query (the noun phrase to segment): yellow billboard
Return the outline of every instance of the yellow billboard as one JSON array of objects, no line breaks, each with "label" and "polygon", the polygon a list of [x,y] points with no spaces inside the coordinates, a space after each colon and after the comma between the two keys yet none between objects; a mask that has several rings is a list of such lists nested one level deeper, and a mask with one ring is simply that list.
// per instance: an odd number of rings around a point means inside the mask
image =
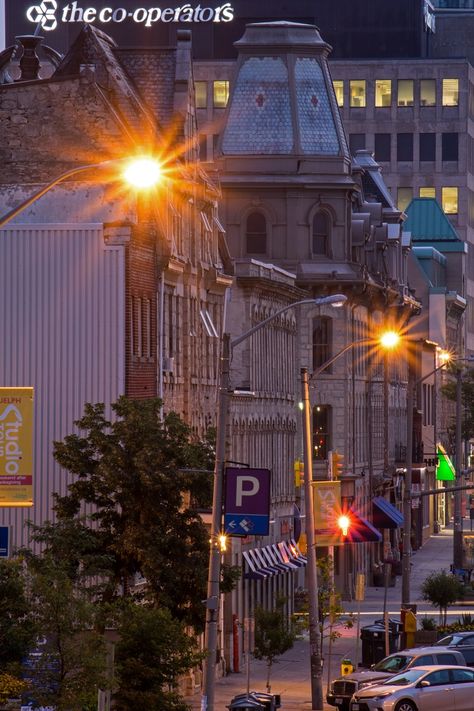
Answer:
[{"label": "yellow billboard", "polygon": [[32,387],[14,387],[10,388],[0,387],[0,507],[33,506],[33,397],[34,393]]},{"label": "yellow billboard", "polygon": [[315,481],[313,484],[313,498],[315,529],[315,542],[316,546],[331,546],[344,544],[340,529],[337,523],[338,518],[341,514],[341,481]]}]

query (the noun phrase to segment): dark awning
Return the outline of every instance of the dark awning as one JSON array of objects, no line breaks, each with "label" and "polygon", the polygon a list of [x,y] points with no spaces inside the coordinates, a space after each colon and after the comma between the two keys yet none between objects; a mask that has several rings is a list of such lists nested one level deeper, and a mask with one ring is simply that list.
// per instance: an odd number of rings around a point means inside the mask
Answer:
[{"label": "dark awning", "polygon": [[256,548],[243,551],[243,557],[246,563],[246,570],[244,574],[245,578],[262,580],[272,576],[296,570],[300,567],[306,565],[306,559],[301,553],[293,540],[289,545],[283,541],[260,548]]},{"label": "dark awning", "polygon": [[380,542],[382,539],[382,534],[367,520],[363,518],[351,510],[349,514],[351,522],[346,539],[344,539],[352,543],[375,542]]},{"label": "dark awning", "polygon": [[383,497],[376,497],[372,499],[373,522],[377,528],[382,528],[393,529],[402,526],[404,522],[403,514],[392,504]]}]

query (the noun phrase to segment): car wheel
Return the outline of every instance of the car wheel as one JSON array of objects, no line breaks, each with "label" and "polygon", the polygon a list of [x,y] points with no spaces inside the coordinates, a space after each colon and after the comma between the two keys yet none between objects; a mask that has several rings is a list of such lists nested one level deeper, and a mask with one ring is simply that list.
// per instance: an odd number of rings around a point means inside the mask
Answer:
[{"label": "car wheel", "polygon": [[417,707],[416,706],[412,701],[407,700],[403,700],[397,704],[395,711],[417,711]]}]

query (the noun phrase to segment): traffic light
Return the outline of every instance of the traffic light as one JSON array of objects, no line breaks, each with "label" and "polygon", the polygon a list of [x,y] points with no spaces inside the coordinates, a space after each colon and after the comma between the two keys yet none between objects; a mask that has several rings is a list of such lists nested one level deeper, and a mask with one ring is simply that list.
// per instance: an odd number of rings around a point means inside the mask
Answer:
[{"label": "traffic light", "polygon": [[343,462],[344,456],[335,449],[332,453],[332,475],[333,479],[339,479],[342,473],[343,469]]},{"label": "traffic light", "polygon": [[298,488],[303,484],[304,480],[304,462],[297,458],[294,462],[294,475],[295,487]]},{"label": "traffic light", "polygon": [[350,518],[347,514],[343,514],[338,517],[337,522],[338,526],[340,529],[343,536],[343,538],[347,536],[350,528],[351,522]]}]

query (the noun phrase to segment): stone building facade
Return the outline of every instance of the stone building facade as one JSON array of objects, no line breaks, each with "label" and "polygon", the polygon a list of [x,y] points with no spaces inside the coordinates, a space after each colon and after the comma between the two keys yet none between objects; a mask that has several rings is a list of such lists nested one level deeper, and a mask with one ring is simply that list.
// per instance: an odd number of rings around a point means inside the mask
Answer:
[{"label": "stone building facade", "polygon": [[[51,516],[52,492],[64,492],[69,479],[52,459],[52,442],[72,432],[86,402],[104,402],[110,414],[110,404],[122,394],[137,398],[162,396],[166,410],[175,410],[201,435],[215,418],[218,341],[224,315],[224,295],[232,280],[224,233],[217,214],[218,186],[196,165],[197,147],[189,32],[182,34],[175,49],[121,54],[113,41],[101,32],[87,26],[47,80],[30,76],[0,86],[1,159],[0,198],[2,214],[65,171],[89,164],[91,169],[57,185],[1,229],[2,310],[0,322],[5,338],[0,368],[0,383],[5,386],[34,386],[36,394],[35,427],[35,501],[32,511],[1,509],[1,522],[12,527],[13,546],[26,543],[25,518],[40,523]],[[124,168],[120,160],[158,148],[165,167],[165,180],[146,198],[126,188],[114,171]]]}]

